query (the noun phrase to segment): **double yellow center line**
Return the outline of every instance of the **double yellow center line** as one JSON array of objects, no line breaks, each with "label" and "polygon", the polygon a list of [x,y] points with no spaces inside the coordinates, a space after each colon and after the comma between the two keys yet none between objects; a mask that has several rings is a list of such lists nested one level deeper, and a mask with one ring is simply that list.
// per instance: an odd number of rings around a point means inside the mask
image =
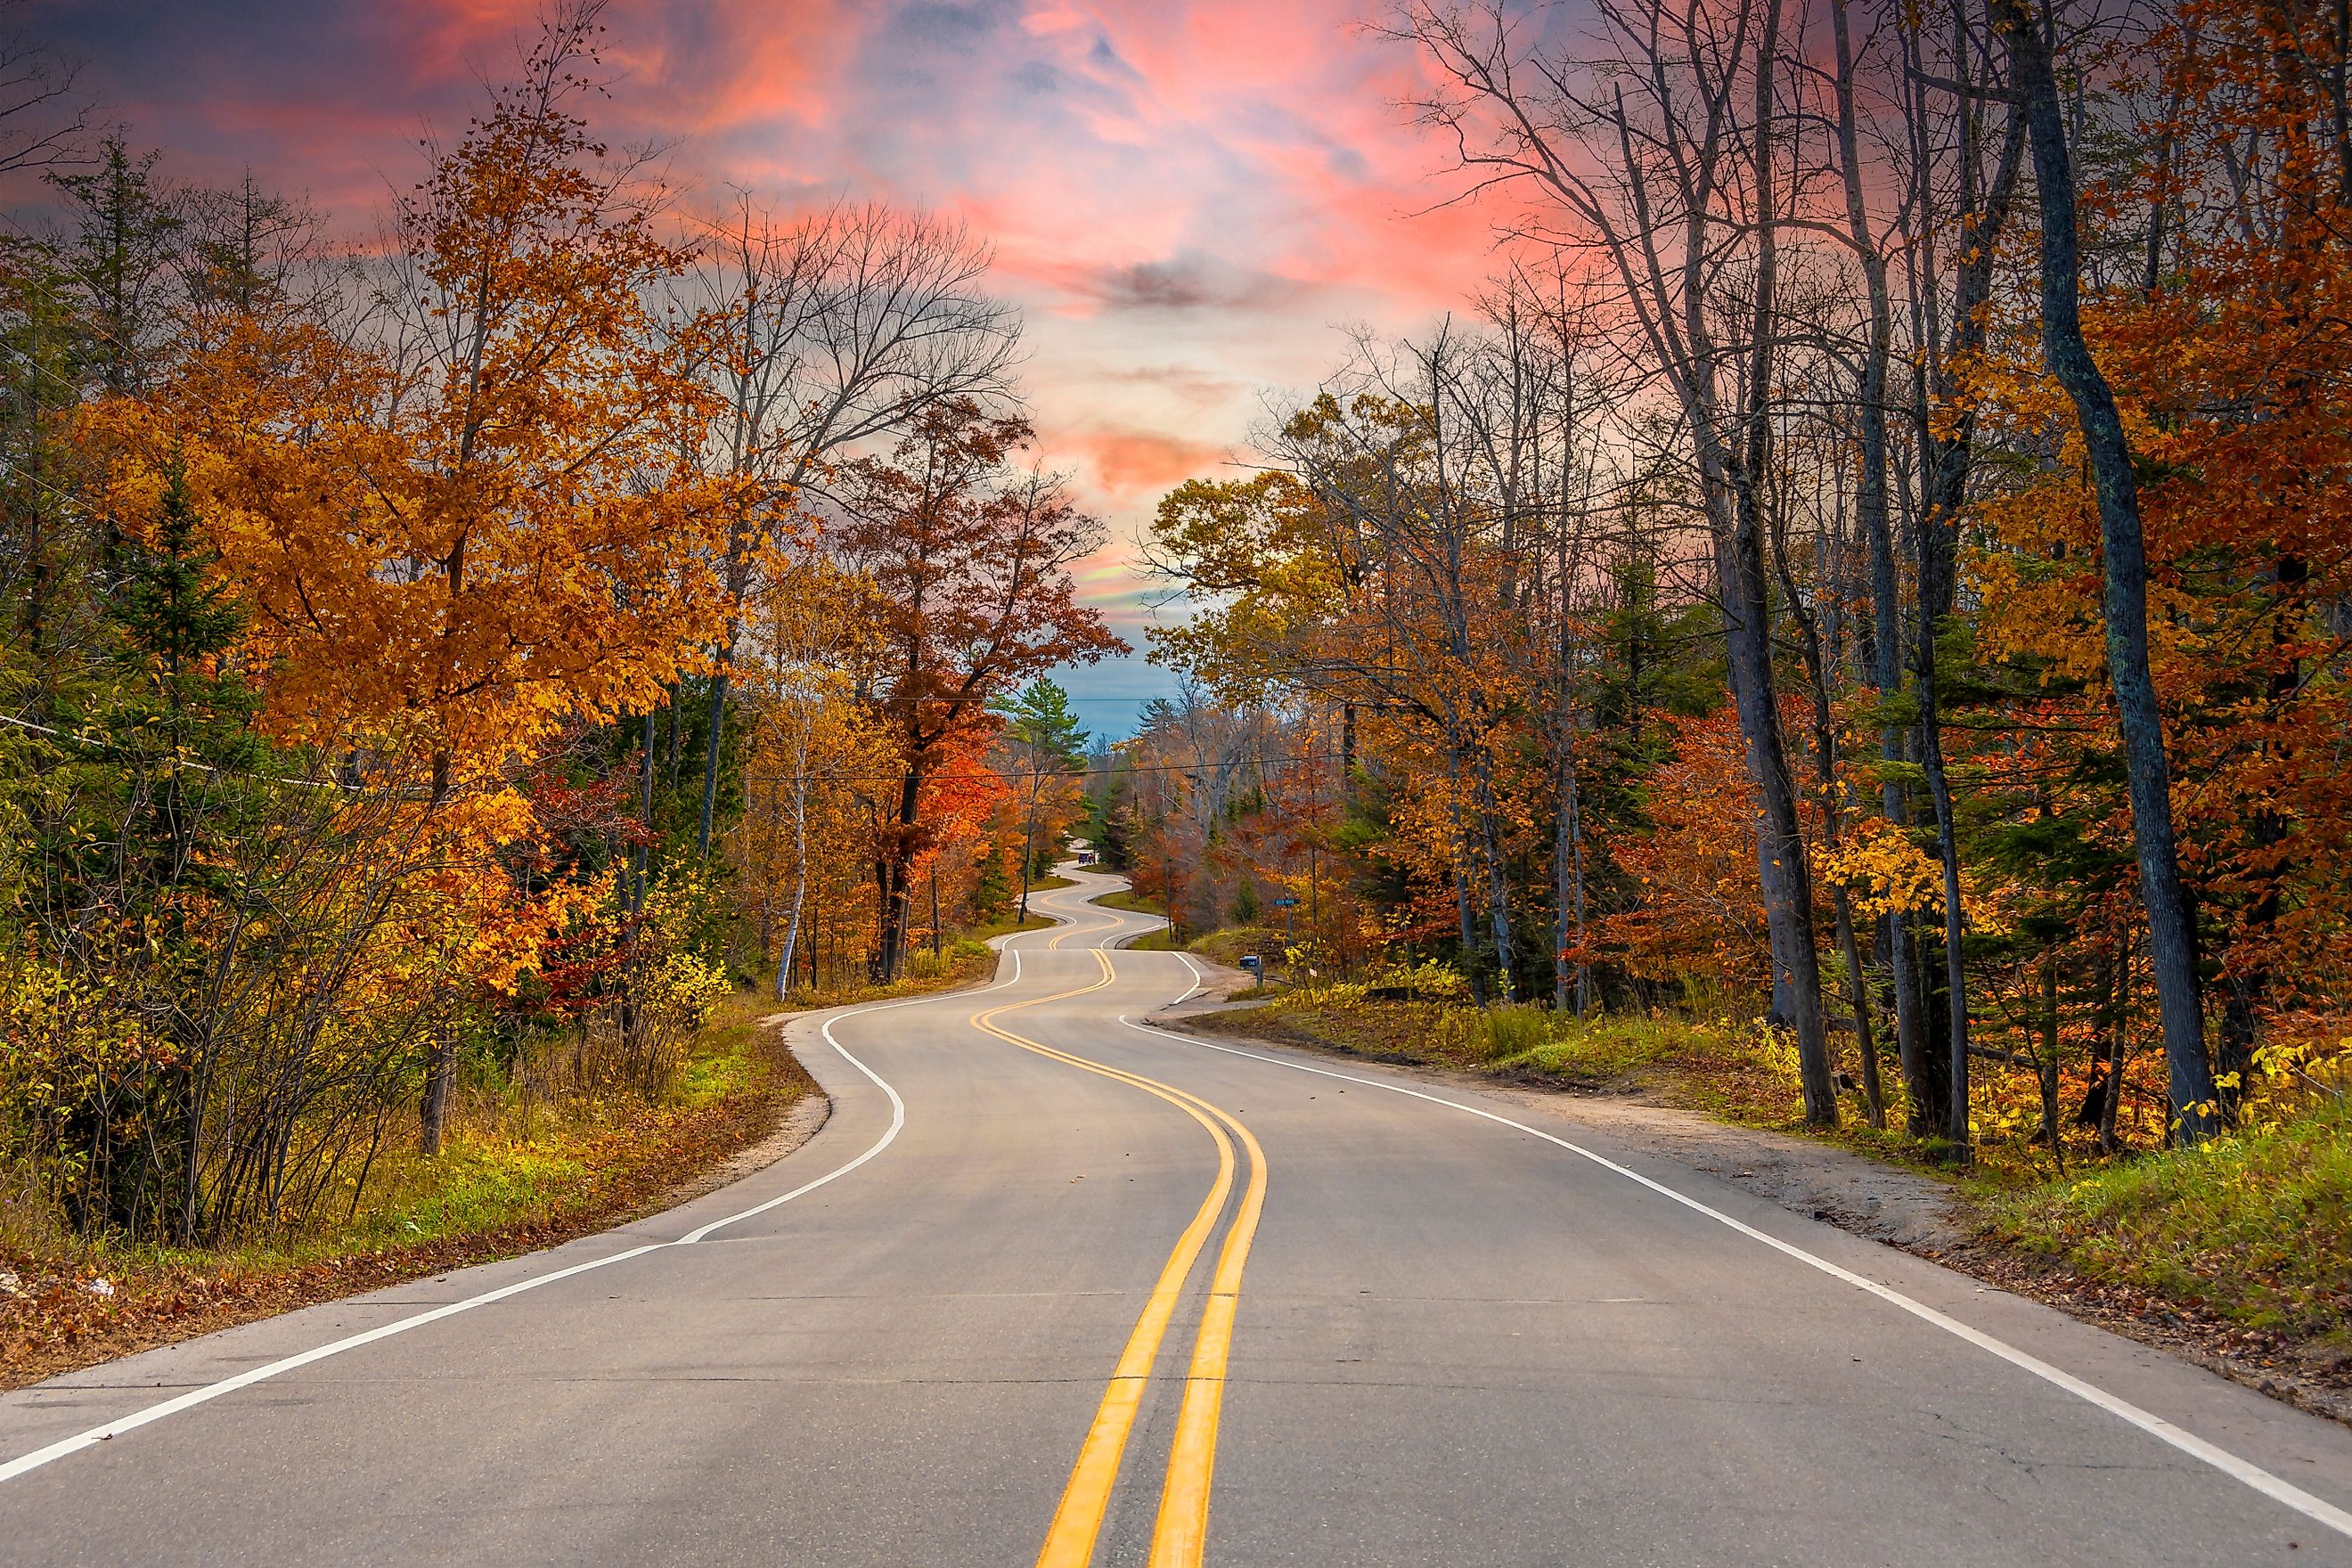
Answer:
[{"label": "double yellow center line", "polygon": [[1202,1562],[1223,1392],[1243,1273],[1265,1200],[1266,1163],[1263,1150],[1247,1128],[1221,1108],[1175,1087],[1050,1047],[1002,1028],[993,1021],[1005,1013],[1100,991],[1116,978],[1107,952],[1095,949],[1101,978],[1077,989],[984,1010],[970,1020],[981,1031],[1013,1046],[1149,1092],[1184,1111],[1208,1131],[1218,1152],[1218,1171],[1210,1191],[1176,1243],[1124,1347],[1078,1455],[1037,1561],[1039,1568],[1087,1568],[1110,1502],[1124,1449],[1183,1288],[1233,1191],[1236,1139],[1250,1162],[1240,1207],[1220,1248],[1187,1375],[1149,1558],[1151,1568],[1192,1568]]}]

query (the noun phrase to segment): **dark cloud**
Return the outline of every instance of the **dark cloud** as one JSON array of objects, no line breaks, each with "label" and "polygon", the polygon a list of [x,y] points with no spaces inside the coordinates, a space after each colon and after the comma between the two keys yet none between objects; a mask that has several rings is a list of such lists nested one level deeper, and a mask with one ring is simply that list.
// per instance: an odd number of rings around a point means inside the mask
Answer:
[{"label": "dark cloud", "polygon": [[1228,264],[1208,257],[1188,254],[1159,261],[1141,262],[1102,269],[1086,280],[1081,290],[1111,310],[1273,310],[1292,304],[1308,287],[1297,279]]},{"label": "dark cloud", "polygon": [[905,6],[888,18],[880,35],[897,43],[951,53],[968,53],[987,46],[1010,19],[1002,8],[972,5],[920,4]]},{"label": "dark cloud", "polygon": [[1013,86],[1024,92],[1033,94],[1050,94],[1058,91],[1063,84],[1063,75],[1049,63],[1042,60],[1031,60],[1021,63],[1010,71],[1007,79]]}]

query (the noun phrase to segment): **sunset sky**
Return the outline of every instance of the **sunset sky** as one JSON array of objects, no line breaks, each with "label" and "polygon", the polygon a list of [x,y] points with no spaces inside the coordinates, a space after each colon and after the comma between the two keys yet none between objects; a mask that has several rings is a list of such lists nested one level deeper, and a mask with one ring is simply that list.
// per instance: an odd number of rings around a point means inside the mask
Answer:
[{"label": "sunset sky", "polygon": [[[1141,700],[1170,683],[1139,655],[1152,588],[1133,567],[1133,539],[1165,488],[1219,469],[1272,391],[1310,388],[1335,363],[1348,322],[1410,331],[1460,300],[1493,264],[1486,214],[1429,207],[1451,192],[1444,154],[1392,106],[1418,71],[1411,52],[1358,30],[1373,0],[923,4],[815,0],[614,0],[606,61],[618,76],[601,128],[619,142],[654,136],[676,142],[672,166],[709,199],[739,184],[785,207],[849,195],[958,213],[998,247],[997,289],[1024,307],[1030,352],[1025,378],[1048,462],[1073,472],[1082,495],[1110,524],[1113,544],[1083,569],[1086,593],[1139,647],[1138,658],[1066,677],[1092,729],[1125,734]],[[421,171],[420,133],[459,130],[485,76],[502,75],[536,9],[525,0],[32,0],[30,31],[88,59],[90,82],[137,143],[167,149],[166,172],[184,181],[230,181],[247,166],[266,184],[304,194],[359,230]]]}]

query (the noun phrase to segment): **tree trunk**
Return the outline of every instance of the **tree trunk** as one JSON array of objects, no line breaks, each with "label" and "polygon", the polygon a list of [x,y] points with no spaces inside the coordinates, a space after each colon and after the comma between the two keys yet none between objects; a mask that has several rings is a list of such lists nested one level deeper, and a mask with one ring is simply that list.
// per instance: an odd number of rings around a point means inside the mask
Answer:
[{"label": "tree trunk", "polygon": [[1482,835],[1487,865],[1490,922],[1495,944],[1500,1000],[1507,1005],[1516,1002],[1514,953],[1509,914],[1508,883],[1497,826],[1499,806],[1493,790],[1490,759],[1483,750],[1477,756],[1474,771],[1478,791]]},{"label": "tree trunk", "polygon": [[1771,0],[1757,46],[1753,172],[1760,216],[1738,472],[1731,474],[1732,519],[1728,537],[1718,526],[1716,545],[1733,691],[1751,772],[1760,794],[1759,872],[1778,998],[1785,983],[1788,1020],[1796,1034],[1804,1117],[1810,1125],[1835,1125],[1839,1113],[1823,1024],[1811,878],[1775,696],[1763,492],[1771,429],[1772,373],[1780,328],[1778,321],[1776,198],[1773,190],[1780,5]]},{"label": "tree trunk", "polygon": [[1923,605],[1918,691],[1921,718],[1922,759],[1937,826],[1937,844],[1944,894],[1943,943],[1944,947],[1948,1059],[1946,1139],[1964,1149],[1971,1141],[1969,1015],[1963,951],[1965,911],[1961,898],[1953,802],[1941,749],[1935,680],[1932,613]]},{"label": "tree trunk", "polygon": [[634,886],[628,903],[631,911],[643,911],[648,889],[650,850],[655,784],[655,720],[650,710],[644,715],[639,774],[639,805],[640,841],[633,847]]},{"label": "tree trunk", "polygon": [[1477,947],[1473,905],[1467,836],[1463,825],[1460,800],[1460,773],[1458,751],[1449,742],[1448,760],[1448,809],[1451,821],[1454,854],[1454,877],[1463,961],[1475,1005],[1485,1005],[1486,989],[1475,961]]},{"label": "tree trunk", "polygon": [[1842,886],[1833,890],[1835,937],[1848,976],[1849,998],[1856,1032],[1857,1057],[1867,1122],[1876,1130],[1885,1126],[1883,1089],[1867,982],[1863,972],[1848,891]]},{"label": "tree trunk", "polygon": [[2032,142],[2041,210],[2042,342],[2046,363],[2074,405],[2099,501],[2105,574],[2104,611],[2109,670],[2123,742],[2132,816],[2168,1073],[2172,1110],[2182,1142],[2200,1142],[2216,1129],[2214,1084],[2206,1040],[2193,910],[2179,869],[2169,793],[2168,763],[2147,641],[2147,555],[2131,456],[2113,392],[2091,354],[2080,323],[2076,197],[2061,100],[2047,43],[2020,0],[1990,0],[1990,18],[2009,45],[2012,90],[2022,104]]},{"label": "tree trunk", "polygon": [[727,698],[730,683],[731,647],[721,647],[712,679],[703,779],[697,838],[697,855],[699,859],[708,857],[712,837],[716,799],[719,781],[721,748]]},{"label": "tree trunk", "polygon": [[1727,534],[1718,531],[1716,552],[1731,685],[1749,771],[1760,795],[1759,867],[1777,996],[1786,995],[1787,1025],[1796,1032],[1805,1119],[1813,1125],[1833,1125],[1837,1119],[1835,1093],[1820,1005],[1820,981],[1809,868],[1775,700],[1760,512],[1750,484],[1738,486],[1737,521]]},{"label": "tree trunk", "polygon": [[[1883,703],[1900,689],[1900,605],[1889,512],[1887,405],[1893,337],[1892,304],[1885,263],[1868,220],[1853,84],[1855,73],[1846,0],[1832,0],[1831,9],[1836,56],[1837,131],[1850,237],[1864,279],[1870,309],[1870,336],[1864,353],[1859,414],[1860,461],[1856,507],[1869,551],[1873,610],[1872,683]],[[1906,1074],[1916,1136],[1921,1110],[1934,1097],[1912,1074],[1922,1055],[1918,996],[1909,973],[1907,944],[1896,931],[1888,944],[1893,975],[1898,1058]],[[1873,1127],[1885,1126],[1875,1041],[1864,1036],[1864,1091]],[[1856,962],[1850,900],[1841,889],[1837,911],[1841,946],[1851,966]],[[1882,782],[1883,809],[1891,823],[1905,822],[1901,785],[1888,777]],[[1897,727],[1887,722],[1881,727],[1881,757],[1891,763],[1900,756]],[[1862,1023],[1864,1003],[1857,1003],[1857,1024]],[[1890,930],[1900,917],[1889,915]]]},{"label": "tree trunk", "polygon": [[2127,927],[2113,958],[2113,986],[2109,1001],[2108,1038],[2108,1076],[2099,1116],[2100,1148],[2104,1153],[2114,1154],[2120,1146],[2116,1129],[2123,1088],[2123,1073],[2128,1047],[2128,1024],[2133,942]]},{"label": "tree trunk", "polygon": [[794,879],[792,905],[778,968],[777,993],[780,1000],[787,994],[798,946],[808,879],[807,818],[807,729],[804,722],[797,752],[793,798],[794,857]]},{"label": "tree trunk", "polygon": [[446,1026],[436,1026],[428,1051],[420,1117],[420,1152],[428,1157],[436,1157],[443,1149],[447,1105],[454,1066],[455,1042]]},{"label": "tree trunk", "polygon": [[879,925],[874,973],[877,982],[886,984],[898,978],[911,905],[910,870],[915,847],[923,772],[919,766],[909,768],[904,776],[897,822],[881,865]]},{"label": "tree trunk", "polygon": [[1573,844],[1576,824],[1575,771],[1569,745],[1562,738],[1556,778],[1556,807],[1553,840],[1553,868],[1556,907],[1553,966],[1555,1012],[1567,1013],[1574,1004],[1580,1016],[1581,1005],[1571,1002],[1571,967],[1569,958],[1573,889]]}]

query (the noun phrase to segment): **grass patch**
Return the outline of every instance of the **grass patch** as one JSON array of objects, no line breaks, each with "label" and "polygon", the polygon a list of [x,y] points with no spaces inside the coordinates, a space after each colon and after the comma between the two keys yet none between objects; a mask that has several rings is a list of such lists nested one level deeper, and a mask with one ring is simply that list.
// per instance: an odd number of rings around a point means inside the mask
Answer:
[{"label": "grass patch", "polygon": [[1166,913],[1163,900],[1156,897],[1140,893],[1129,887],[1096,897],[1091,902],[1110,910],[1163,917]]},{"label": "grass patch", "polygon": [[1286,961],[1286,942],[1280,931],[1267,928],[1233,928],[1199,934],[1187,944],[1187,950],[1227,967],[1238,967],[1241,956],[1255,952],[1264,961],[1269,980],[1279,976]]},{"label": "grass patch", "polygon": [[1337,984],[1288,992],[1244,1015],[1231,1015],[1235,1029],[1277,1023],[1286,1033],[1318,1044],[1360,1054],[1556,1082],[1563,1087],[1652,1094],[1667,1101],[1778,1126],[1797,1115],[1794,1060],[1781,1062],[1762,1037],[1727,1023],[1696,1023],[1666,1016],[1599,1016],[1580,1020],[1529,1005],[1480,1010],[1454,1001],[1368,997],[1362,985]]},{"label": "grass patch", "polygon": [[2057,1259],[2095,1279],[2137,1287],[2258,1328],[2317,1338],[2337,1350],[2352,1352],[2352,1101],[2322,1099],[2307,1114],[2276,1127],[2220,1138],[2201,1148],[2159,1152],[2088,1174],[1988,1199],[1995,1236]]}]

